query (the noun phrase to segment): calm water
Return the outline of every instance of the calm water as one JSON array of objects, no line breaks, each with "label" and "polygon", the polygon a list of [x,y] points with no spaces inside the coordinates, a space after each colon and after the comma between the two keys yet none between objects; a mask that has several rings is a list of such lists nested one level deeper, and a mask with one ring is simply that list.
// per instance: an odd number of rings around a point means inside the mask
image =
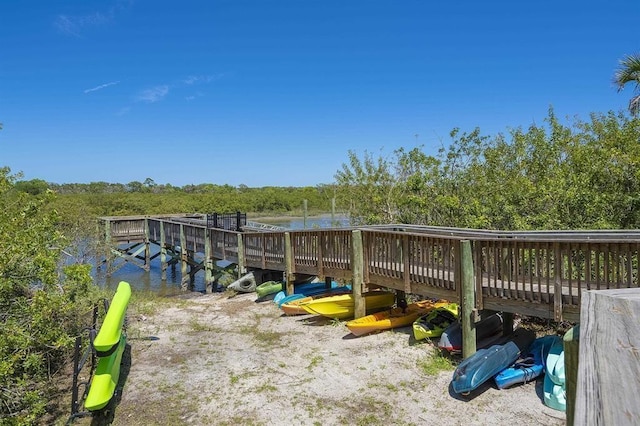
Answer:
[{"label": "calm water", "polygon": [[[181,293],[181,278],[180,265],[176,265],[174,271],[170,266],[167,270],[167,280],[162,282],[160,258],[158,257],[151,261],[149,273],[128,263],[108,277],[104,274],[104,268],[100,271],[93,271],[96,284],[114,290],[120,281],[127,281],[135,289],[155,292],[167,295]],[[256,219],[255,221],[284,227],[294,230],[305,229],[305,223],[303,218],[282,218],[266,220]],[[331,227],[331,215],[307,217],[306,225],[307,229]],[[205,291],[204,271],[200,271],[195,275],[194,286],[195,291]],[[347,226],[349,222],[348,218],[342,215],[336,215],[334,221],[337,226]],[[152,256],[160,249],[151,244]],[[223,267],[227,265],[219,262],[219,266]]]},{"label": "calm water", "polygon": [[303,217],[287,218],[272,218],[264,219],[258,218],[253,221],[284,227],[294,230],[306,229],[323,228],[333,227],[349,226],[349,218],[344,215],[340,215],[336,214],[332,223],[331,215],[324,215],[308,217],[306,223]]}]

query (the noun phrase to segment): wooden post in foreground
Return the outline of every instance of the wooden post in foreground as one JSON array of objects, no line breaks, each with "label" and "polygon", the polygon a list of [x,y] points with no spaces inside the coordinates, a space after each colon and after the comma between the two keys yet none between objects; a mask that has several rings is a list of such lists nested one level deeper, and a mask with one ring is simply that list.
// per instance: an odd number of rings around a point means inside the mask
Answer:
[{"label": "wooden post in foreground", "polygon": [[566,409],[566,424],[570,426],[574,425],[575,402],[576,394],[579,354],[579,341],[580,325],[576,325],[567,331],[564,336],[563,340],[565,368]]},{"label": "wooden post in foreground", "polygon": [[584,291],[582,295],[580,317],[579,356],[574,421],[575,425],[640,425],[640,404],[638,404],[638,391],[640,387],[640,310],[640,287],[620,289]]},{"label": "wooden post in foreground", "polygon": [[461,322],[463,343],[463,358],[467,358],[476,352],[475,304],[475,285],[474,278],[473,257],[471,243],[468,239],[460,241],[460,253],[459,268],[461,276],[459,281],[462,288],[461,307]]},{"label": "wooden post in foreground", "polygon": [[353,275],[352,292],[354,299],[354,318],[359,318],[365,316],[366,312],[366,304],[365,300],[362,296],[362,292],[364,285],[364,269],[363,242],[361,230],[354,230],[352,233],[352,267]]},{"label": "wooden post in foreground", "polygon": [[291,242],[291,236],[289,232],[285,232],[285,271],[286,289],[285,293],[288,295],[294,294],[295,289],[294,288],[295,275],[294,270],[293,254]]}]

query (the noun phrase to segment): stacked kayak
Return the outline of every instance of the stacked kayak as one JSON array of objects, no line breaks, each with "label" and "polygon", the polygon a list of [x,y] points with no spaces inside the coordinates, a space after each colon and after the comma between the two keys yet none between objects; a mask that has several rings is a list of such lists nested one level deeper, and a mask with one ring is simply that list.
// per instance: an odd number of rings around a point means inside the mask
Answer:
[{"label": "stacked kayak", "polygon": [[[502,330],[503,324],[502,317],[496,313],[476,323],[476,333],[477,347],[482,348],[487,347],[498,340],[502,335]],[[439,348],[451,352],[458,352],[462,350],[462,331],[460,323],[456,321],[449,325],[442,334],[438,344]]]},{"label": "stacked kayak", "polygon": [[474,354],[464,360],[459,364],[454,372],[451,384],[454,392],[462,394],[467,394],[498,374],[500,372],[511,365],[520,357],[522,353],[527,353],[530,346],[535,339],[535,334],[532,330],[518,329],[511,334],[505,343],[497,344],[485,349],[480,349]]},{"label": "stacked kayak", "polygon": [[123,327],[126,311],[131,295],[131,288],[127,282],[121,280],[100,328],[93,342],[98,361],[95,371],[90,383],[88,392],[84,404],[85,408],[90,411],[95,411],[104,408],[112,398],[119,379],[121,361],[126,344],[126,335],[123,331]]},{"label": "stacked kayak", "polygon": [[566,384],[564,358],[564,343],[562,339],[558,339],[550,348],[545,361],[545,375],[543,387],[544,403],[549,407],[561,411],[566,411]]},{"label": "stacked kayak", "polygon": [[[338,319],[345,319],[354,317],[355,307],[354,298],[352,294],[341,294],[343,295],[330,296],[312,300],[308,302],[299,304],[307,313]],[[362,294],[365,300],[366,311],[370,313],[391,307],[395,301],[395,292],[372,291]]]},{"label": "stacked kayak", "polygon": [[361,336],[369,333],[412,325],[416,319],[435,308],[441,308],[450,304],[446,301],[425,300],[410,304],[404,309],[399,307],[379,312],[346,322],[347,328],[356,336]]},{"label": "stacked kayak", "polygon": [[413,323],[413,332],[415,340],[422,340],[428,338],[440,337],[445,330],[453,323],[457,321],[458,315],[458,305],[455,303],[448,303],[444,306],[436,307],[418,318]]},{"label": "stacked kayak", "polygon": [[550,336],[539,337],[532,343],[527,353],[519,359],[511,366],[497,374],[494,379],[496,384],[499,389],[503,389],[517,384],[530,382],[539,376],[544,372],[546,360],[552,347],[562,340],[559,336]]}]

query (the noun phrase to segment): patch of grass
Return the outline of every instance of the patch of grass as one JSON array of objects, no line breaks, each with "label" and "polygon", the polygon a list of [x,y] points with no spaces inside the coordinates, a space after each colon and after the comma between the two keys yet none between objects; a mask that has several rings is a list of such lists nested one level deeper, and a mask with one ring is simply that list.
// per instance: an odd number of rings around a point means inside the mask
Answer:
[{"label": "patch of grass", "polygon": [[190,331],[197,332],[209,331],[210,329],[208,324],[199,322],[196,318],[192,317],[189,321],[189,325]]},{"label": "patch of grass", "polygon": [[310,371],[318,365],[325,358],[321,357],[323,356],[317,355],[313,357],[312,358],[309,365],[307,367],[308,370]]},{"label": "patch of grass", "polygon": [[396,392],[398,391],[398,387],[391,383],[386,383],[388,384],[385,384],[386,389],[390,391]]},{"label": "patch of grass", "polygon": [[248,335],[253,341],[259,345],[267,347],[272,346],[279,344],[281,339],[286,333],[282,332],[266,331],[259,330],[257,326],[251,325],[239,328],[238,332],[241,334]]},{"label": "patch of grass", "polygon": [[438,374],[442,371],[450,371],[454,369],[454,366],[451,360],[441,355],[439,352],[433,351],[425,357],[417,361],[418,366],[422,371],[424,373],[429,376],[433,376]]},{"label": "patch of grass", "polygon": [[268,383],[265,383],[255,388],[254,391],[255,393],[268,392],[273,392],[277,391],[277,387]]},{"label": "patch of grass", "polygon": [[332,318],[329,324],[334,327],[339,327],[343,325],[343,321],[337,318]]}]

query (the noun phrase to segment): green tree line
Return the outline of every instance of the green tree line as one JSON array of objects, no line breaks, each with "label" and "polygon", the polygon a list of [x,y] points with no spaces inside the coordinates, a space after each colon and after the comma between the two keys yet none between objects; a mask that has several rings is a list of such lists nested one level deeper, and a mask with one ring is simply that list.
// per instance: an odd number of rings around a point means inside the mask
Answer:
[{"label": "green tree line", "polygon": [[482,135],[478,128],[466,133],[454,128],[448,148],[442,147],[436,155],[427,155],[420,147],[409,150],[400,148],[388,156],[374,156],[367,152],[359,155],[351,150],[349,159],[335,175],[339,202],[350,214],[353,222],[363,224],[386,223],[404,223],[489,229],[520,230],[549,229],[624,229],[640,227],[640,119],[623,113],[591,114],[588,120],[574,119],[563,125],[551,109],[543,125],[533,124],[527,128],[516,128],[494,136]]}]

